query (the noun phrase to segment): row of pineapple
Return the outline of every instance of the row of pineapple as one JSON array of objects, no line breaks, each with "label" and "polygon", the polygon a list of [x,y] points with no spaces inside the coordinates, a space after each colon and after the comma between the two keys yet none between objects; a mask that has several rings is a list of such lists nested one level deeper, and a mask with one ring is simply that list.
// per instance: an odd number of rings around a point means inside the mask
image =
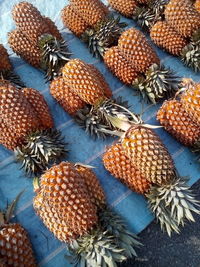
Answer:
[{"label": "row of pineapple", "polygon": [[138,22],[138,24],[148,31],[153,42],[157,45],[173,55],[180,57],[184,64],[198,72],[200,69],[200,31],[199,33],[200,25],[200,0],[148,0],[144,1],[132,0],[125,1],[117,0],[108,0],[111,6],[120,13],[127,17],[132,18]]},{"label": "row of pineapple", "polygon": [[[186,220],[193,221],[192,211],[199,214],[198,204],[188,187],[185,180],[179,176],[169,153],[153,129],[158,127],[145,124],[139,116],[129,111],[127,104],[120,99],[113,99],[111,91],[103,76],[94,66],[77,59],[69,59],[70,53],[61,35],[53,22],[44,16],[30,3],[22,2],[14,7],[12,13],[17,28],[9,34],[8,41],[14,51],[33,66],[42,69],[46,74],[46,79],[50,81],[50,91],[52,95],[71,116],[91,134],[100,137],[111,135],[120,136],[119,140],[107,149],[103,157],[103,164],[108,171],[123,182],[132,190],[142,194],[147,198],[150,208],[160,222],[161,228],[171,234],[172,230],[179,233]],[[0,143],[15,152],[15,156],[28,174],[42,174],[41,179],[34,179],[34,189],[36,193],[33,203],[36,212],[52,233],[60,240],[66,243],[75,264],[82,262],[83,266],[115,266],[115,264],[135,255],[135,248],[140,244],[135,236],[129,233],[120,217],[108,208],[102,188],[90,166],[65,162],[55,165],[65,156],[67,149],[60,132],[56,130],[48,106],[43,97],[37,90],[25,87],[13,70],[5,47],[0,46],[1,62],[0,70],[2,79],[0,83],[0,112],[1,124]],[[137,87],[143,96],[147,95],[148,99],[154,103],[165,97],[176,95],[174,99],[165,101],[158,113],[158,120],[166,129],[185,145],[191,146],[197,154],[200,150],[200,120],[199,85],[187,79],[182,82],[170,69],[160,65],[160,61],[156,53],[142,33],[134,28],[123,31],[125,25],[110,15],[107,7],[98,0],[71,0],[69,5],[62,10],[63,23],[78,36],[88,43],[90,51],[96,56],[100,56],[115,75],[125,83]],[[0,259],[2,266],[12,265],[21,266],[36,266],[24,228],[16,224],[8,224],[17,201],[15,201],[1,217]]]}]

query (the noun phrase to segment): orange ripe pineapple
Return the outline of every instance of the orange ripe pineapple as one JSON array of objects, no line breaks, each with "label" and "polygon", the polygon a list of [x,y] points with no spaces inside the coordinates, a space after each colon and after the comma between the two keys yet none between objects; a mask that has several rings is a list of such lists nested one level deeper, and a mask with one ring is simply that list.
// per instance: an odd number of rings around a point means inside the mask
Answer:
[{"label": "orange ripe pineapple", "polygon": [[162,184],[170,181],[174,176],[174,163],[167,150],[155,132],[148,128],[141,126],[133,126],[127,131],[125,136],[122,141],[122,145],[125,152],[131,160],[136,167],[141,170],[141,174],[145,176],[148,181],[155,184],[162,185]]},{"label": "orange ripe pineapple", "polygon": [[89,104],[93,105],[97,105],[102,101],[106,99],[105,94],[104,96],[104,91],[99,80],[97,79],[95,74],[89,65],[78,59],[74,59],[72,60],[71,60],[63,67],[62,72],[64,80],[74,93],[78,95],[82,100]]},{"label": "orange ripe pineapple", "polygon": [[99,208],[105,206],[106,202],[106,200],[104,192],[94,172],[88,167],[80,164],[76,164],[75,168],[84,180],[87,187],[90,198],[93,204],[94,204]]},{"label": "orange ripe pineapple", "polygon": [[63,156],[66,152],[63,140],[59,131],[53,129],[53,121],[47,105],[42,95],[34,89],[26,88],[22,90],[17,89],[9,83],[0,83],[0,117],[1,125],[0,140],[1,144],[12,150],[15,150],[15,156],[17,161],[21,162],[23,167],[27,173],[36,173],[41,171],[47,167],[51,162],[56,160]]},{"label": "orange ripe pineapple", "polygon": [[144,97],[145,93],[149,100],[154,104],[162,98],[171,96],[177,91],[180,80],[174,73],[174,72],[162,65],[160,65],[160,61],[156,53],[149,43],[144,35],[138,30],[134,28],[130,28],[122,33],[120,37],[118,42],[118,46],[121,51],[126,58],[133,66],[136,71],[144,74],[144,78],[140,78],[135,81],[134,84]]},{"label": "orange ripe pineapple", "polygon": [[[73,164],[63,162],[58,165],[51,168],[42,175],[40,181],[40,193],[42,194],[44,203],[51,203],[51,207],[55,209],[56,212],[61,219],[62,216],[63,231],[65,227],[65,224],[68,225],[71,230],[75,234],[76,238],[85,234],[89,232],[97,223],[98,217],[97,219],[96,208],[92,203],[90,199],[88,194],[87,189],[81,177],[75,169]],[[69,238],[66,232],[66,238],[60,241],[68,242]],[[55,223],[55,231],[52,233],[56,234],[57,225]],[[40,209],[36,209],[39,216],[40,216]],[[35,198],[37,201],[37,196]]]},{"label": "orange ripe pineapple", "polygon": [[188,43],[188,41],[183,37],[172,27],[165,21],[159,21],[153,25],[150,31],[150,35],[155,44],[171,53],[171,54],[179,56],[181,53],[183,49]]},{"label": "orange ripe pineapple", "polygon": [[194,6],[197,11],[200,12],[200,0],[196,0]]},{"label": "orange ripe pineapple", "polygon": [[9,43],[14,52],[23,58],[35,67],[40,68],[46,72],[46,76],[47,80],[51,80],[59,74],[61,68],[69,58],[70,53],[68,51],[66,44],[56,26],[55,23],[48,18],[41,15],[39,11],[31,3],[23,1],[15,5],[12,11],[13,18],[16,24],[17,29],[9,33]]},{"label": "orange ripe pineapple", "polygon": [[150,183],[140,172],[126,155],[121,144],[122,143],[115,143],[117,144],[113,144],[110,148],[109,147],[103,156],[103,163],[106,169],[113,175],[124,183],[132,190],[138,193],[144,194],[148,191],[150,187]]},{"label": "orange ripe pineapple", "polygon": [[[91,263],[95,266],[100,262],[106,267],[113,265],[135,255],[134,247],[140,245],[135,236],[128,232],[120,217],[106,207],[105,198],[104,193],[99,183],[95,174],[87,167],[81,164],[75,164],[67,162],[63,162],[54,166],[43,174],[40,179],[40,186],[37,179],[34,184],[36,195],[33,201],[34,208],[48,229],[60,240],[66,243],[73,257],[76,264],[81,263],[88,267]],[[109,256],[109,262],[106,260]]]},{"label": "orange ripe pineapple", "polygon": [[175,28],[177,32],[179,32],[182,36],[187,38],[188,37],[190,38],[200,27],[200,16],[199,14],[195,9],[192,3],[192,1],[188,0],[170,0],[165,9],[165,18],[169,25],[170,25]]},{"label": "orange ripe pineapple", "polygon": [[164,102],[162,106],[159,110],[157,114],[157,118],[162,126],[180,142],[185,145],[188,146],[195,146],[195,143],[198,143],[200,139],[200,126],[199,126],[194,122],[192,120],[183,107],[183,106],[178,100],[172,99],[174,100],[169,100]]},{"label": "orange ripe pineapple", "polygon": [[49,18],[44,16],[42,16],[44,23],[47,24],[49,31],[48,31],[52,36],[56,37],[57,40],[61,40],[61,42],[63,38],[62,37],[62,36],[54,22]]},{"label": "orange ripe pineapple", "polygon": [[118,46],[113,46],[106,51],[103,58],[105,60],[104,61],[108,67],[120,80],[126,84],[131,85],[135,80],[135,79],[139,77],[139,73],[135,70],[130,62],[125,58],[123,54],[120,50]]},{"label": "orange ripe pineapple", "polygon": [[106,14],[105,11],[105,7],[101,5],[99,0],[85,0],[81,1],[77,0],[70,0],[70,3],[73,8],[84,20],[88,25],[92,27],[93,26],[98,22],[105,18]]},{"label": "orange ripe pineapple", "polygon": [[111,98],[112,96],[112,92],[109,86],[104,77],[101,73],[94,65],[90,64],[89,65],[91,69],[95,74],[97,78],[101,84],[102,87],[104,91],[104,93],[107,98]]},{"label": "orange ripe pineapple", "polygon": [[33,66],[37,68],[39,68],[41,63],[41,55],[39,47],[31,43],[24,34],[21,29],[18,29],[14,30],[8,34],[8,40],[9,44],[13,50],[16,54],[21,56],[23,59]]},{"label": "orange ripe pineapple", "polygon": [[112,16],[108,16],[108,8],[99,0],[86,0],[82,1],[76,0],[71,0],[69,5],[65,7],[62,11],[62,19],[65,26],[67,27],[87,44],[89,49],[93,56],[98,57],[103,57],[106,50],[116,44],[117,41],[127,23],[121,23],[119,19]]},{"label": "orange ripe pineapple", "polygon": [[[161,229],[166,230],[169,236],[170,236],[173,231],[179,233],[180,227],[184,225],[186,219],[190,221],[194,221],[191,211],[200,214],[197,202],[192,195],[186,183],[185,179],[179,177],[175,169],[174,163],[169,153],[161,141],[157,134],[153,131],[149,125],[145,125],[139,120],[137,118],[133,124],[128,122],[124,123],[113,119],[113,123],[117,124],[120,129],[123,129],[124,132],[119,140],[120,146],[114,146],[105,154],[103,159],[105,167],[113,174],[129,186],[130,189],[137,190],[136,181],[140,180],[143,187],[148,191],[142,191],[140,186],[140,192],[146,196],[148,201],[149,207],[161,224]],[[131,172],[131,167],[136,169],[140,178],[136,179],[137,178],[129,175],[135,172]]]},{"label": "orange ripe pineapple", "polygon": [[[192,82],[189,80],[185,80],[185,83],[184,88],[185,86],[185,90],[181,96],[181,102],[183,107],[188,114],[194,122],[196,122],[200,127],[200,83],[196,83]],[[183,83],[184,84],[184,81]]]},{"label": "orange ripe pineapple", "polygon": [[72,5],[68,5],[64,7],[61,14],[62,20],[64,25],[70,29],[75,35],[79,36],[84,33],[89,26],[84,20],[74,9]]},{"label": "orange ripe pineapple", "polygon": [[126,2],[119,0],[110,0],[108,1],[112,8],[116,10],[123,15],[127,17],[132,17],[138,5],[138,3],[134,0],[127,0]]},{"label": "orange ripe pineapple", "polygon": [[81,98],[74,93],[73,92],[68,85],[67,85],[62,77],[58,77],[51,82],[50,87],[50,92],[51,94],[58,102],[64,109],[66,111],[71,115],[75,115],[76,112],[80,109],[84,108],[84,107],[86,104]]},{"label": "orange ripe pineapple", "polygon": [[48,26],[44,21],[42,16],[38,10],[31,3],[25,2],[21,2],[14,6],[14,7],[12,11],[12,15],[17,27],[17,28],[21,29],[21,30],[32,43],[36,45],[38,44],[38,41],[41,36],[46,33],[49,33],[49,29]]},{"label": "orange ripe pineapple", "polygon": [[[35,260],[33,253],[32,247],[26,231],[20,224],[16,223],[11,223],[10,221],[13,215],[13,211],[15,208],[17,202],[20,194],[16,199],[8,208],[6,212],[0,212],[0,223],[0,266],[4,267],[9,266],[20,266],[35,267],[37,266]],[[2,259],[2,264],[1,262]]]},{"label": "orange ripe pineapple", "polygon": [[134,28],[131,28],[127,30],[120,36],[118,43],[119,48],[123,53],[126,58],[131,62],[134,67],[138,72],[145,73],[152,64],[159,64],[159,59],[156,53],[151,46],[144,35],[138,30]]},{"label": "orange ripe pineapple", "polygon": [[45,128],[53,128],[54,124],[49,108],[43,96],[37,90],[30,88],[23,88],[22,91],[28,101],[35,110],[39,119],[44,127]]}]

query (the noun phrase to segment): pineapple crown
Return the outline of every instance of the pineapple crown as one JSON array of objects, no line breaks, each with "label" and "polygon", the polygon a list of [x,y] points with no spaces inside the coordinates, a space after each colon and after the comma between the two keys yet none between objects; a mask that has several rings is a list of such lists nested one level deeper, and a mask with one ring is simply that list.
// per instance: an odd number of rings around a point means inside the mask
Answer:
[{"label": "pineapple crown", "polygon": [[98,58],[99,57],[103,57],[103,56],[105,52],[108,48],[117,44],[118,39],[120,36],[123,30],[127,25],[128,24],[120,22],[120,17],[114,18],[116,17],[110,16],[99,22],[92,28],[87,29],[82,35],[82,37],[81,37],[84,42],[88,43],[88,46],[92,55]]},{"label": "pineapple crown", "polygon": [[121,97],[116,98],[118,99],[107,99],[104,101],[97,107],[90,106],[88,105],[76,112],[75,119],[79,125],[83,128],[85,128],[86,132],[90,134],[91,136],[99,138],[106,138],[109,134],[110,136],[110,131],[115,131],[117,129],[111,121],[112,117],[121,119],[122,120],[127,121],[132,120],[132,113],[128,110],[129,106],[127,101],[123,101]]},{"label": "pineapple crown", "polygon": [[9,70],[3,70],[5,71],[0,71],[0,79],[5,80],[11,81],[9,82],[13,84],[14,84],[16,88],[21,88],[26,87],[24,83],[23,83],[18,75],[13,72],[15,71]]},{"label": "pineapple crown", "polygon": [[24,189],[23,191],[19,193],[13,202],[9,205],[7,207],[5,211],[0,212],[0,228],[4,225],[9,223],[11,219],[13,216],[13,214],[15,210],[17,204],[21,196],[24,192]]},{"label": "pineapple crown", "polygon": [[191,42],[186,46],[184,47],[181,53],[181,58],[184,64],[189,67],[193,69],[196,72],[200,71],[200,42]]},{"label": "pineapple crown", "polygon": [[27,136],[23,145],[15,149],[15,156],[17,161],[21,163],[21,168],[23,168],[28,175],[36,174],[40,173],[47,168],[50,164],[59,161],[63,157],[64,157],[67,152],[66,147],[65,149],[66,144],[63,137],[61,136],[61,132],[55,129],[45,129],[47,130],[37,131],[32,133]]},{"label": "pineapple crown", "polygon": [[43,69],[46,71],[46,77],[47,81],[49,81],[53,79],[57,76],[58,76],[60,70],[69,59],[69,57],[71,54],[68,50],[66,43],[64,40],[58,40],[53,36],[50,34],[45,34],[40,37],[39,42],[38,44],[42,52],[41,67]]},{"label": "pineapple crown", "polygon": [[174,231],[179,234],[180,230],[180,226],[184,226],[185,220],[194,221],[194,216],[193,218],[192,212],[197,213],[195,214],[200,214],[200,208],[199,201],[195,200],[194,196],[186,183],[189,178],[183,177],[185,178],[180,178],[176,172],[170,182],[161,186],[152,186],[149,191],[146,195],[147,199],[148,199],[149,207],[155,215],[157,219],[161,225],[161,229],[167,231],[168,235],[171,236],[171,233]]},{"label": "pineapple crown", "polygon": [[67,258],[76,266],[79,266],[80,262],[83,263],[83,266],[117,266],[116,263],[124,261],[134,256],[137,256],[135,249],[136,248],[142,245],[138,240],[138,237],[132,233],[128,231],[126,226],[122,218],[116,213],[107,207],[99,211],[99,222],[100,224],[98,229],[94,229],[92,232],[77,240],[73,240],[68,246],[69,254]]},{"label": "pineapple crown", "polygon": [[164,14],[165,6],[168,4],[169,0],[157,0],[153,1],[149,1],[149,3],[147,7],[137,7],[133,15],[133,19],[138,21],[136,22],[143,28],[147,30],[149,30],[157,21],[165,19],[164,18]]},{"label": "pineapple crown", "polygon": [[134,80],[133,86],[141,93],[142,97],[146,99],[150,102],[154,104],[156,104],[159,100],[164,98],[165,97],[169,98],[173,96],[177,91],[179,88],[181,80],[170,68],[166,68],[164,65],[160,65],[153,63],[149,68],[145,74],[145,77],[140,76],[140,77]]}]

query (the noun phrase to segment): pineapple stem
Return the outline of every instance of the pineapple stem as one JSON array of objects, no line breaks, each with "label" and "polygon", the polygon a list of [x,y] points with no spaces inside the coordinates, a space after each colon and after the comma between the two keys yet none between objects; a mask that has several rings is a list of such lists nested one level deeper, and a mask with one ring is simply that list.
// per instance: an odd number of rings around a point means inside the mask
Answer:
[{"label": "pineapple stem", "polygon": [[36,176],[33,180],[33,184],[34,192],[38,192],[40,188],[40,184],[38,176],[37,178]]}]

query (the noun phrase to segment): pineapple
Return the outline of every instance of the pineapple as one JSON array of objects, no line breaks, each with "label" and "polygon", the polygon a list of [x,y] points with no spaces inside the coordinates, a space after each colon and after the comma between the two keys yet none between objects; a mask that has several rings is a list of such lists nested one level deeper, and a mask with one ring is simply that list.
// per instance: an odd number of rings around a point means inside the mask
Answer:
[{"label": "pineapple", "polygon": [[192,1],[188,0],[170,0],[165,9],[165,18],[168,24],[175,28],[177,32],[181,34],[183,37],[190,38],[200,29],[200,16],[193,6]]},{"label": "pineapple", "polygon": [[150,31],[150,35],[155,44],[164,49],[172,54],[180,57],[186,66],[193,68],[196,72],[200,70],[200,60],[199,62],[200,57],[199,48],[200,50],[199,44],[194,42],[190,42],[185,38],[180,35],[176,30],[165,21],[158,21],[158,22],[154,24]]},{"label": "pineapple", "polygon": [[144,35],[138,30],[134,28],[130,28],[123,33],[120,37],[118,42],[118,46],[121,51],[126,58],[133,66],[136,71],[143,74],[145,78],[140,78],[136,80],[134,84],[143,95],[146,93],[149,100],[153,103],[155,103],[162,98],[173,95],[177,91],[180,80],[171,70],[164,67],[165,66],[160,65],[160,61],[156,53],[149,43]]},{"label": "pineapple", "polygon": [[183,86],[185,89],[182,94],[180,100],[183,107],[193,121],[196,122],[200,127],[200,83],[196,83],[190,80],[186,79],[185,79],[183,83]]},{"label": "pineapple", "polygon": [[70,29],[75,35],[79,37],[80,36],[84,33],[89,26],[84,20],[74,9],[72,5],[68,5],[64,7],[61,13],[61,17],[64,25]]},{"label": "pineapple", "polygon": [[70,4],[73,8],[86,22],[90,27],[92,27],[96,25],[96,23],[104,19],[108,12],[107,9],[105,13],[105,7],[104,7],[101,5],[99,0],[85,0],[81,1],[77,0],[70,0]]},{"label": "pineapple", "polygon": [[41,56],[40,50],[38,46],[32,44],[23,33],[21,29],[17,29],[15,30],[14,30],[8,34],[8,40],[9,44],[13,50],[17,55],[19,55],[26,61],[33,66],[37,68],[41,67],[40,66]]},{"label": "pineapple", "polygon": [[113,129],[109,120],[109,116],[112,115],[115,117],[122,117],[126,120],[130,120],[130,112],[124,107],[125,103],[122,102],[121,105],[117,100],[113,100],[109,98],[111,91],[108,85],[100,72],[93,66],[82,61],[78,59],[72,59],[63,67],[62,72],[62,76],[66,85],[70,88],[71,92],[80,98],[83,102],[87,104],[84,108],[79,110],[76,115],[77,122],[83,127],[85,127],[87,132],[88,132],[92,135],[94,134],[100,137],[100,136],[105,137],[103,133],[104,129]]},{"label": "pineapple", "polygon": [[200,12],[200,0],[196,0],[194,6],[197,11]]},{"label": "pineapple", "polygon": [[16,199],[8,208],[6,212],[1,212],[0,215],[0,266],[4,267],[9,266],[20,266],[35,267],[37,266],[35,260],[30,242],[26,230],[18,223],[10,223],[10,219],[12,218],[15,207],[20,195]]},{"label": "pineapple", "polygon": [[86,184],[89,195],[92,203],[98,207],[99,208],[103,208],[106,204],[106,198],[103,190],[95,174],[91,169],[91,168],[85,165],[79,164],[77,163],[75,166],[76,171],[78,172],[80,176],[84,179],[85,184]]},{"label": "pineapple", "polygon": [[138,3],[134,0],[129,0],[125,2],[120,0],[110,0],[108,1],[111,7],[123,15],[127,17],[132,17],[138,5]]},{"label": "pineapple", "polygon": [[81,98],[74,93],[72,91],[68,85],[67,85],[62,77],[58,77],[52,81],[50,85],[50,92],[51,94],[58,102],[64,109],[66,111],[71,115],[75,115],[77,111],[83,108],[86,104]]},{"label": "pineapple", "polygon": [[123,54],[118,47],[119,46],[113,46],[106,51],[103,58],[105,60],[104,61],[108,67],[120,80],[126,84],[130,85],[134,83],[135,79],[139,77],[139,73],[136,71],[135,70],[129,61],[127,60],[126,59]]},{"label": "pineapple", "polygon": [[66,162],[62,162],[48,170],[41,176],[40,185],[36,179],[34,185],[36,195],[33,201],[33,205],[36,212],[50,231],[60,240],[66,243],[71,257],[73,257],[76,264],[81,263],[85,266],[97,266],[100,261],[103,266],[115,265],[115,262],[120,262],[135,254],[134,247],[140,244],[134,235],[128,232],[120,217],[106,207],[105,197],[102,189],[94,173],[84,165]]},{"label": "pineapple", "polygon": [[89,49],[93,56],[98,57],[102,57],[107,49],[112,46],[115,45],[123,29],[127,25],[124,23],[120,23],[119,18],[115,18],[111,16],[107,16],[108,14],[108,10],[106,6],[98,0],[85,0],[83,1],[71,0],[69,5],[64,8],[61,15],[63,22],[63,24],[67,27],[75,34],[88,44]]},{"label": "pineapple", "polygon": [[24,87],[24,85],[22,81],[20,80],[19,76],[14,73],[13,68],[11,64],[7,50],[5,49],[3,45],[0,44],[0,55],[1,59],[0,70],[0,79],[10,80],[10,81],[18,87]]},{"label": "pineapple", "polygon": [[13,18],[16,24],[17,29],[9,33],[9,43],[14,52],[19,55],[26,60],[35,67],[40,68],[46,72],[46,76],[47,80],[51,80],[59,74],[60,69],[65,63],[69,58],[69,53],[66,44],[54,23],[48,18],[42,16],[38,10],[30,3],[24,1],[19,3],[15,5],[12,11]]},{"label": "pineapple", "polygon": [[134,165],[126,155],[124,151],[121,143],[115,143],[117,144],[113,144],[110,148],[109,147],[103,156],[103,163],[106,169],[113,175],[124,183],[132,190],[138,193],[144,194],[148,191],[150,186],[150,182],[143,176],[142,176],[140,172]]},{"label": "pineapple", "polygon": [[158,22],[154,24],[150,31],[150,35],[155,44],[162,48],[163,48],[173,55],[179,56],[184,47],[188,44],[188,41],[178,33],[177,33],[175,29],[169,25],[168,24],[166,21],[158,21]]},{"label": "pineapple", "polygon": [[[185,220],[194,221],[192,211],[198,214],[200,214],[199,206],[190,191],[186,183],[185,179],[179,177],[175,169],[174,163],[169,153],[157,135],[149,127],[151,126],[135,122],[135,124],[125,123],[115,119],[113,119],[113,123],[125,131],[119,142],[121,146],[117,148],[121,151],[117,153],[114,152],[115,146],[104,155],[104,164],[107,169],[118,178],[120,175],[120,179],[132,189],[138,192],[138,183],[136,183],[137,175],[135,177],[125,176],[123,172],[120,174],[120,169],[128,171],[130,169],[129,164],[132,163],[131,167],[136,169],[142,179],[140,180],[144,188],[146,187],[147,191],[140,192],[147,197],[149,207],[161,224],[161,229],[166,230],[170,237],[173,230],[178,233],[180,232],[180,226],[184,226]],[[129,159],[126,166],[123,159]],[[117,162],[114,167],[113,162]]]},{"label": "pineapple", "polygon": [[187,113],[180,102],[181,101],[175,100],[177,99],[173,99],[171,100],[165,101],[162,106],[159,110],[157,114],[157,118],[162,126],[180,142],[185,146],[189,146],[193,148],[195,152],[200,152],[200,126],[199,126],[194,122],[193,122],[191,118]]},{"label": "pineapple", "polygon": [[42,95],[37,91],[33,89],[27,88],[20,90],[8,83],[0,83],[0,113],[1,129],[0,138],[1,144],[7,147],[7,148],[15,151],[16,160],[21,162],[23,167],[27,173],[36,173],[41,171],[46,168],[49,164],[65,154],[66,151],[64,147],[64,143],[62,138],[60,132],[53,128],[53,121],[46,103]]}]

